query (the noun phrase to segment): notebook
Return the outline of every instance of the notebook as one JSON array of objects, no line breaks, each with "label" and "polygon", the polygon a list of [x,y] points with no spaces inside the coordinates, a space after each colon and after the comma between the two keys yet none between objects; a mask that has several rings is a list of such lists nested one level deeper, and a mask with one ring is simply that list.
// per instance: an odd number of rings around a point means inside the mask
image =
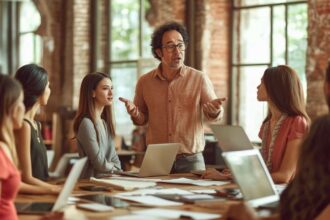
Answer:
[{"label": "notebook", "polygon": [[38,214],[46,213],[52,211],[56,211],[60,210],[65,206],[67,205],[67,202],[70,195],[78,179],[87,160],[87,157],[84,157],[84,158],[77,160],[73,166],[66,180],[62,190],[57,199],[55,203],[40,202],[24,203],[15,203],[17,213],[21,213]]},{"label": "notebook", "polygon": [[223,152],[233,151],[248,150],[253,149],[253,146],[245,132],[243,128],[239,126],[223,125],[211,124],[210,126],[215,136],[218,141],[220,147]]},{"label": "notebook", "polygon": [[177,143],[166,143],[164,144],[152,144],[148,145],[142,164],[139,172],[130,172],[116,171],[115,174],[125,175],[130,176],[140,177],[161,176],[168,175],[170,172],[176,157],[178,151],[183,144]]},{"label": "notebook", "polygon": [[253,207],[264,206],[270,203],[279,202],[279,196],[269,172],[261,156],[259,151],[255,149],[256,150],[245,150],[241,151],[225,152],[222,154],[224,158],[226,163],[231,171],[234,178],[240,189],[244,199]]}]

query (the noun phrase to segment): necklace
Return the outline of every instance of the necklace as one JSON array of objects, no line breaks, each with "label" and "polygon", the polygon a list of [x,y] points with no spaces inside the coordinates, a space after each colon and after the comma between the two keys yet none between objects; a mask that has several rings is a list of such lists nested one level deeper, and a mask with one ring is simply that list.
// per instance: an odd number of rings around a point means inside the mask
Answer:
[{"label": "necklace", "polygon": [[267,145],[266,147],[268,137],[270,130],[270,120],[268,120],[265,124],[262,135],[262,153],[268,169],[271,173],[272,169],[272,154],[274,147],[275,141],[277,137],[282,123],[287,116],[286,114],[282,114],[276,123],[272,132],[271,133],[271,140],[268,147],[268,153],[267,150]]}]

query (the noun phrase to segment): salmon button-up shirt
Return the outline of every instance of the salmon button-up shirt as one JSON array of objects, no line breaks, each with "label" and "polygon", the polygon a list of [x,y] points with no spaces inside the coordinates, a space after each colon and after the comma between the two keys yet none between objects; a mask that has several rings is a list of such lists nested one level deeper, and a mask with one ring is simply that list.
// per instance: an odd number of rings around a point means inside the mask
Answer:
[{"label": "salmon button-up shirt", "polygon": [[203,114],[207,120],[216,121],[221,119],[223,111],[215,117],[203,112],[202,105],[217,98],[214,91],[212,84],[206,74],[187,66],[183,66],[179,72],[172,81],[167,81],[163,76],[161,72],[161,64],[157,68],[144,75],[139,78],[136,88],[134,103],[138,108],[138,116],[132,119],[135,125],[143,125],[147,124],[147,129],[146,140],[147,144],[168,143],[182,143],[183,146],[178,153],[186,153],[190,154],[203,151],[205,144],[203,125]]}]

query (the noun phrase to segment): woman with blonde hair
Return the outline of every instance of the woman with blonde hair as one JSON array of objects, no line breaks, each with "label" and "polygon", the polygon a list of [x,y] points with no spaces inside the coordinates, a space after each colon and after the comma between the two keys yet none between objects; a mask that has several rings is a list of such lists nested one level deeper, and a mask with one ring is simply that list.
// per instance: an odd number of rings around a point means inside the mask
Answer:
[{"label": "woman with blonde hair", "polygon": [[111,80],[108,75],[99,72],[87,74],[84,78],[81,85],[79,103],[77,114],[74,123],[74,131],[76,135],[79,155],[82,157],[87,156],[88,158],[88,162],[82,174],[82,178],[96,177],[105,174],[121,169],[120,161],[116,152],[113,141],[115,136],[114,122],[112,116],[112,111],[111,106],[113,101],[112,84]]}]

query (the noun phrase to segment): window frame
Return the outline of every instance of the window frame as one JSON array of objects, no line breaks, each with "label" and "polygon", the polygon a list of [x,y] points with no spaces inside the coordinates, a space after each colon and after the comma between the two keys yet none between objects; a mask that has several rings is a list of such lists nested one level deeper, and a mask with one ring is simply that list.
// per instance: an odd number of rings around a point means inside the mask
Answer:
[{"label": "window frame", "polygon": [[[244,67],[255,67],[266,66],[270,67],[274,61],[273,57],[274,43],[273,32],[274,34],[274,8],[280,6],[285,6],[285,54],[284,58],[285,60],[285,64],[288,64],[289,56],[289,39],[288,32],[289,17],[288,10],[290,6],[294,5],[303,4],[307,4],[307,0],[302,0],[298,1],[286,2],[278,3],[260,4],[256,4],[244,6],[235,6],[235,2],[233,0],[231,10],[232,8],[231,32],[232,46],[231,44],[232,51],[230,59],[230,77],[231,87],[230,92],[231,102],[230,106],[231,112],[229,118],[229,124],[236,124],[240,125],[242,123],[240,120],[240,112],[239,107],[241,102],[239,84],[240,86],[240,78],[239,74],[240,70],[234,72],[235,67],[238,69]],[[270,15],[269,23],[270,21],[269,46],[269,62],[257,62],[245,63],[238,61],[234,61],[234,57],[237,52],[234,52],[236,43],[234,38],[236,29],[235,28],[235,14],[242,10],[258,9],[256,8],[269,8],[270,12],[269,17]],[[241,28],[238,32],[241,33]],[[241,49],[236,49],[238,52]]]}]

